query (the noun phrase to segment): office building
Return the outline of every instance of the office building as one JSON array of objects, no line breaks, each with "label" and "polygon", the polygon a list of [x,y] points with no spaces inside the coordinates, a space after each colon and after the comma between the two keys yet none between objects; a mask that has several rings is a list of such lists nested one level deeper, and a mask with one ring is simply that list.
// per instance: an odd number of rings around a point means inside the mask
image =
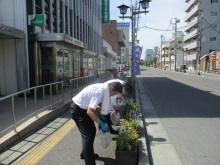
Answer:
[{"label": "office building", "polygon": [[111,47],[103,41],[102,6],[102,1],[83,0],[10,0],[0,1],[0,77],[0,95],[4,96],[34,86],[60,81],[68,81],[73,78],[95,75],[104,74],[106,67],[110,67],[110,62],[105,60],[112,60],[107,56],[112,54]]}]

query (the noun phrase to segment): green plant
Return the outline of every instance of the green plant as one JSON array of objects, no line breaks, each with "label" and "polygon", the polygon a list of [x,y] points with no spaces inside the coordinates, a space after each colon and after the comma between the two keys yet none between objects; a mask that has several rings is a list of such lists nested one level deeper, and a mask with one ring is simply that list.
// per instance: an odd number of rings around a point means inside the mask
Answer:
[{"label": "green plant", "polygon": [[130,118],[129,121],[129,122],[133,128],[138,129],[140,123],[138,122],[140,121],[134,118]]},{"label": "green plant", "polygon": [[120,131],[118,137],[116,137],[116,149],[122,151],[131,150],[135,150],[138,144],[138,138],[139,138],[137,126],[138,128],[139,124],[139,123],[137,119],[128,120],[124,119],[120,122]]},{"label": "green plant", "polygon": [[136,103],[132,102],[126,102],[124,106],[123,117],[125,119],[129,120],[131,118],[136,118],[137,113],[137,109],[138,107]]}]

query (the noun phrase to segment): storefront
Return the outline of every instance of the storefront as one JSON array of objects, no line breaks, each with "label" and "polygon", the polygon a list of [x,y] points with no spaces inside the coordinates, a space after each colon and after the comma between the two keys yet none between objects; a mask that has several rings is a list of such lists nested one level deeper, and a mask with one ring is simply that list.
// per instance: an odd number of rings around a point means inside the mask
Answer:
[{"label": "storefront", "polygon": [[[34,43],[34,58],[31,60],[34,61],[34,66],[29,66],[35,71],[31,77],[36,81],[31,83],[37,85],[52,83],[54,82],[61,81],[68,82],[68,80],[82,76],[81,69],[84,64],[83,51],[86,47],[82,42],[73,38],[63,34],[54,34],[36,34],[36,39],[37,39]],[[88,61],[88,58],[85,59]]]}]

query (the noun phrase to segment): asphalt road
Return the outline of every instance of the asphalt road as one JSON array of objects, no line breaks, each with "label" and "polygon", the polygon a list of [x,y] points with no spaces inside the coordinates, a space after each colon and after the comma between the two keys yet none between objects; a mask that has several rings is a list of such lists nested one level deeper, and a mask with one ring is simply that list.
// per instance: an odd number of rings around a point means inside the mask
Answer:
[{"label": "asphalt road", "polygon": [[220,133],[220,76],[219,78],[194,74],[185,73],[168,71],[155,68],[151,68],[141,67],[141,76],[138,77],[145,87],[143,92],[147,92],[152,101],[156,111],[170,140],[174,147],[183,165],[216,165],[220,164],[220,139],[219,141]]}]

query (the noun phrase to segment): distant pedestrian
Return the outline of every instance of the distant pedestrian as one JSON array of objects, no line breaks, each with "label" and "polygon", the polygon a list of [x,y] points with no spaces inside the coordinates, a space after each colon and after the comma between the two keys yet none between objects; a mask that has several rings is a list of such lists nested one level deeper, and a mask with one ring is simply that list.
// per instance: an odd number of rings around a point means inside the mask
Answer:
[{"label": "distant pedestrian", "polygon": [[[109,129],[103,121],[105,120],[102,115],[103,114],[107,114],[110,104],[110,97],[122,92],[122,86],[120,82],[113,82],[111,83],[99,83],[90,85],[84,88],[82,91],[72,98],[73,103],[71,105],[72,114],[72,118],[75,122],[81,134],[82,140],[82,151],[80,155],[81,159],[85,159],[85,164],[88,165],[95,165],[95,158],[98,158],[98,154],[95,154],[93,145],[96,133],[95,121],[97,123],[103,132],[109,132]],[[100,112],[96,112],[94,111],[99,111],[100,109]],[[99,103],[101,103],[99,108]]]},{"label": "distant pedestrian", "polygon": [[113,71],[114,79],[116,79],[118,74],[118,73],[117,69],[114,69]]}]

